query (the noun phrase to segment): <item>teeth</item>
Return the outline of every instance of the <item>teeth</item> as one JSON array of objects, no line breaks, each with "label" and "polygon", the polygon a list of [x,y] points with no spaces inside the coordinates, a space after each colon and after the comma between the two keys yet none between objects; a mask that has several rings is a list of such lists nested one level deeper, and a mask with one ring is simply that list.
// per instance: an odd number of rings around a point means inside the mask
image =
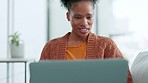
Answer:
[{"label": "teeth", "polygon": [[83,30],[88,30],[86,29],[80,29]]},{"label": "teeth", "polygon": [[82,28],[79,30],[83,33],[85,33],[89,30],[86,28]]},{"label": "teeth", "polygon": [[88,28],[80,28],[80,30],[88,30]]}]

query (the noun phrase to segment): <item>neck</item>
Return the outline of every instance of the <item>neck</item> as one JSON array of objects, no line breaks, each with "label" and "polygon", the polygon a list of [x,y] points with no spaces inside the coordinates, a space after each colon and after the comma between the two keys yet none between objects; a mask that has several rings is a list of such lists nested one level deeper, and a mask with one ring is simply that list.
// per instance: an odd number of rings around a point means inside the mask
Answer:
[{"label": "neck", "polygon": [[87,37],[82,37],[76,36],[71,33],[69,36],[68,45],[69,46],[73,45],[71,46],[75,45],[76,46],[81,44],[87,41]]},{"label": "neck", "polygon": [[77,41],[82,42],[86,42],[88,37],[87,36],[85,37],[74,35],[72,32],[69,36],[69,41]]}]

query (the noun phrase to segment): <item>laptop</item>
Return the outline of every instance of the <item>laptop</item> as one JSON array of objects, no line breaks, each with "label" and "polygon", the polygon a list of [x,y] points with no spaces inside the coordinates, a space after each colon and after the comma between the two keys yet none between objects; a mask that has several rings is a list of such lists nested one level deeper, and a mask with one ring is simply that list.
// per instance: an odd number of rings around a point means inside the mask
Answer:
[{"label": "laptop", "polygon": [[101,60],[96,59],[94,60],[63,60],[43,61],[30,63],[30,83],[127,83],[128,71],[128,64],[127,60],[121,59],[101,59]]}]

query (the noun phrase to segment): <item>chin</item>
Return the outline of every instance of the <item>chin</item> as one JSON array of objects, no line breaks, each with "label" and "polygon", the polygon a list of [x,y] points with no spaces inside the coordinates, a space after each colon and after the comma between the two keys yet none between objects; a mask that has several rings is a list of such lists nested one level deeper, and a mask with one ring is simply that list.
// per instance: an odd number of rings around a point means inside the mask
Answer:
[{"label": "chin", "polygon": [[88,33],[81,33],[80,36],[83,37],[87,37],[90,32]]}]

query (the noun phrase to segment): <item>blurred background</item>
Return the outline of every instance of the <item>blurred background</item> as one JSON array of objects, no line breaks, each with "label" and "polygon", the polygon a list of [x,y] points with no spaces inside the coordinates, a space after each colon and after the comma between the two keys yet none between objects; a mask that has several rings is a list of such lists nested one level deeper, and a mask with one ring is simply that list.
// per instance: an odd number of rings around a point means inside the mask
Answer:
[{"label": "blurred background", "polygon": [[[10,51],[9,40],[8,36],[12,34],[17,31],[22,34],[20,36],[23,41],[24,39],[25,51],[25,58],[31,58],[37,61],[39,60],[42,49],[46,42],[51,39],[62,36],[66,33],[72,30],[69,22],[67,21],[66,16],[66,9],[63,7],[61,7],[60,0],[0,0],[0,59],[6,58],[10,58]],[[148,28],[148,0],[100,0],[100,1],[97,5],[95,11],[96,11],[95,16],[95,22],[93,26],[92,32],[98,35],[105,36],[112,38],[116,43],[119,48],[123,54],[123,55],[129,62],[129,67],[131,67],[133,61],[138,53],[142,51],[148,50],[148,36],[147,32]],[[10,83],[24,83],[24,66],[20,63],[18,64],[14,64],[10,65],[10,69],[9,71],[11,72],[9,76]],[[6,77],[7,70],[6,72],[7,65],[4,63],[0,63],[0,83],[6,83],[7,75]],[[27,73],[27,79],[29,79],[29,75]],[[29,83],[29,80],[26,82]],[[29,71],[28,69],[27,72]]]}]

